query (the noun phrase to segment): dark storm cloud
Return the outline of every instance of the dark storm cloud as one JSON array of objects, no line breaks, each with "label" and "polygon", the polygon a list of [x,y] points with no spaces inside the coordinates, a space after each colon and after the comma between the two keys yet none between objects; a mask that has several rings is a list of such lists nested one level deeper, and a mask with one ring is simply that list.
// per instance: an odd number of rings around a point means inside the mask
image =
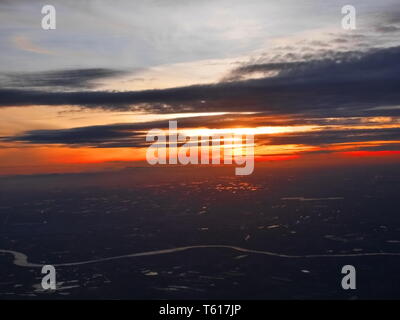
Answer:
[{"label": "dark storm cloud", "polygon": [[356,149],[351,151],[353,151],[357,150],[362,151],[397,151],[397,153],[400,149],[400,144],[396,143],[393,143],[389,145],[370,146],[368,146],[360,148],[354,148]]},{"label": "dark storm cloud", "polygon": [[[79,147],[83,146],[101,148],[130,147],[144,147],[148,145],[144,137],[147,131],[155,128],[162,129],[168,129],[168,120],[141,123],[102,125],[67,129],[49,130],[36,130],[28,131],[20,135],[0,138],[0,142],[20,142],[32,144],[58,144]],[[256,135],[256,145],[302,144],[316,146],[325,146],[331,144],[351,142],[378,141],[389,141],[398,140],[400,136],[400,128],[369,129],[325,129],[318,131],[299,133],[291,133],[268,135]],[[178,128],[195,128],[207,124],[207,128],[225,128],[235,125],[239,127],[279,125],[280,123],[268,118],[235,114],[233,115],[223,115],[208,117],[191,117],[178,119]],[[347,119],[343,121],[339,120],[318,119],[306,120],[299,121],[293,120],[288,124],[341,125],[360,125],[360,119]]]},{"label": "dark storm cloud", "polygon": [[59,89],[77,89],[81,88],[84,89],[91,88],[95,85],[95,81],[100,79],[109,78],[124,74],[124,72],[117,70],[102,68],[92,68],[90,69],[83,69],[61,70],[39,72],[23,73],[10,73],[2,74],[0,80],[2,87],[14,88],[40,88],[44,87],[49,88],[55,87]]},{"label": "dark storm cloud", "polygon": [[[36,144],[63,144],[73,146],[82,146],[101,147],[105,148],[110,147],[139,147],[145,145],[144,132],[155,128],[162,129],[167,129],[169,125],[168,121],[164,120],[129,124],[131,123],[92,126],[54,130],[36,130],[28,131],[21,135],[0,138],[0,141],[7,142],[20,142]],[[221,122],[220,118],[213,120],[207,120],[206,117],[196,117],[192,118],[187,118],[179,119],[179,125],[189,128],[193,127],[197,127],[202,123],[203,125],[206,121],[210,124]]]},{"label": "dark storm cloud", "polygon": [[264,145],[300,144],[323,147],[332,144],[357,142],[378,141],[397,141],[400,136],[400,128],[385,128],[383,129],[366,129],[340,130],[342,129],[334,130],[326,130],[302,133],[289,133],[278,135],[264,135],[259,137],[258,143]]},{"label": "dark storm cloud", "polygon": [[[166,119],[161,121],[155,121],[139,123],[130,123],[92,126],[65,129],[49,130],[36,130],[28,131],[20,135],[7,137],[0,137],[0,142],[20,142],[36,144],[63,144],[77,147],[82,146],[101,147],[105,148],[112,147],[139,147],[147,145],[144,136],[146,132],[154,128],[163,129],[168,129],[169,123]],[[233,114],[228,116],[198,117],[178,118],[178,125],[182,128],[194,128],[202,126],[206,123],[209,128],[222,128],[233,124],[250,125],[254,119],[252,118],[242,118],[242,116],[237,114]],[[260,119],[255,123],[273,123],[271,122],[264,122]]]},{"label": "dark storm cloud", "polygon": [[[232,74],[242,75],[258,71],[277,71],[278,75],[255,80],[223,82],[209,85],[198,85],[158,90],[119,92],[97,91],[55,92],[28,90],[0,90],[0,106],[47,105],[77,105],[89,108],[102,108],[114,110],[133,109],[163,113],[175,112],[230,111],[259,111],[272,114],[312,114],[322,116],[334,116],[368,115],[366,109],[381,106],[395,106],[400,104],[400,46],[382,49],[373,49],[367,52],[356,52],[340,53],[308,61],[260,64],[241,66],[234,70]],[[391,109],[385,113],[398,114],[397,109]]]},{"label": "dark storm cloud", "polygon": [[372,49],[367,53],[360,51],[336,52],[328,51],[323,54],[326,56],[304,61],[297,61],[273,63],[256,64],[244,65],[232,71],[232,77],[238,77],[251,74],[257,72],[263,72],[278,71],[278,75],[273,80],[280,82],[284,81],[290,83],[313,83],[322,81],[334,84],[344,82],[359,83],[367,81],[375,81],[381,79],[391,80],[392,79],[399,79],[399,74],[400,64],[398,61],[400,57],[400,46],[386,49]]},{"label": "dark storm cloud", "polygon": [[16,142],[14,141],[36,144],[59,144],[80,147],[84,146],[97,147],[102,147],[102,148],[123,146],[128,147],[140,147],[145,141],[142,135],[139,131],[144,129],[148,129],[148,125],[157,125],[157,122],[151,122],[146,125],[142,124],[121,124],[107,125],[91,126],[75,128],[54,130],[34,130],[26,132],[21,135],[10,137],[2,137],[0,140],[4,142]]}]

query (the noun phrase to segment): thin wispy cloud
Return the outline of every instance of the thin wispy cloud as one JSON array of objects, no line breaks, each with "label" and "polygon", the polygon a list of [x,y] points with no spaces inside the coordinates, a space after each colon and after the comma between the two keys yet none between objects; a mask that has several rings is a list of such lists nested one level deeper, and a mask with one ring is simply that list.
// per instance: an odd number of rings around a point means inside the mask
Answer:
[{"label": "thin wispy cloud", "polygon": [[28,38],[24,36],[19,35],[14,37],[11,40],[14,45],[19,49],[25,51],[38,54],[49,55],[55,54],[54,52],[41,47],[35,44]]}]

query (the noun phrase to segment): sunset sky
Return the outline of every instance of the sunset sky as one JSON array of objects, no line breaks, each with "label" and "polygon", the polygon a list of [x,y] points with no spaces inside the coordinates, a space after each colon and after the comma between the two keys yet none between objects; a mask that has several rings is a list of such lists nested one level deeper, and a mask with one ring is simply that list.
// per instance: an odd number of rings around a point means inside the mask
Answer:
[{"label": "sunset sky", "polygon": [[[266,1],[262,0],[240,1],[193,1],[163,0],[141,1],[20,1],[2,0],[0,6],[0,174],[22,174],[84,171],[126,167],[145,164],[146,132],[155,128],[168,129],[168,120],[177,119],[179,128],[195,135],[207,129],[255,134],[255,153],[257,162],[330,163],[351,163],[400,161],[400,8],[398,0],[355,0],[350,3],[356,8],[357,30],[343,30],[341,9],[348,1]],[[42,30],[41,25],[41,7],[50,3],[56,8],[57,30]]]}]

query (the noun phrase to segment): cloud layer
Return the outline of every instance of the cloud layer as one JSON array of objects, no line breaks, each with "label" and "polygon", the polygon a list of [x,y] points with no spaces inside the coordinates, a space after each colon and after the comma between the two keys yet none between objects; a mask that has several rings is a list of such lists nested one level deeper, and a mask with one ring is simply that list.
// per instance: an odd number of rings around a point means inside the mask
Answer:
[{"label": "cloud layer", "polygon": [[89,69],[82,69],[60,70],[25,73],[5,73],[0,75],[0,83],[2,87],[17,88],[49,88],[47,89],[55,88],[60,90],[77,89],[86,89],[93,88],[98,80],[110,78],[126,73],[118,70],[101,68],[93,68]]},{"label": "cloud layer", "polygon": [[[331,54],[315,59],[305,61],[255,64],[242,66],[233,70],[230,74],[238,78],[245,74],[274,71],[278,74],[258,79],[228,81],[207,85],[199,85],[158,90],[114,92],[104,91],[90,91],[56,92],[32,90],[4,89],[0,90],[0,106],[51,105],[76,105],[86,108],[100,108],[114,110],[141,110],[162,113],[177,112],[256,111],[273,114],[317,114],[321,116],[342,116],[383,114],[398,115],[398,109],[392,108],[379,112],[370,109],[378,107],[391,107],[400,105],[400,46],[389,48],[372,49],[366,52],[352,52]],[[115,71],[97,69],[99,70],[83,70],[67,72],[64,80],[59,73],[51,73],[41,77],[36,85],[57,84],[73,87],[73,83],[85,85],[94,79],[115,74]],[[35,80],[28,76],[24,81],[30,83]]]}]

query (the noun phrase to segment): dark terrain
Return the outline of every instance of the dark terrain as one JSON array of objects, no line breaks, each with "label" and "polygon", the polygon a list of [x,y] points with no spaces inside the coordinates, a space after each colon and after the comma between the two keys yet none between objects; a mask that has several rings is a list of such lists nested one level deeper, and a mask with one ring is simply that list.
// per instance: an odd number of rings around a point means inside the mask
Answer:
[{"label": "dark terrain", "polygon": [[[100,258],[97,262],[56,266],[58,289],[54,292],[44,292],[40,286],[42,275],[39,267],[13,265],[14,256],[0,251],[0,299],[89,299],[93,298],[136,299],[394,299],[400,299],[400,255],[387,255],[367,256],[366,253],[400,253],[400,227],[399,208],[400,172],[398,165],[312,169],[256,168],[255,174],[245,177],[236,177],[232,168],[189,167],[147,168],[133,168],[111,173],[0,177],[0,249],[20,252],[27,255],[29,263],[44,264],[57,264],[81,262]],[[199,245],[223,245],[270,252],[271,254],[241,251],[226,247],[188,248],[182,251],[162,252],[133,257],[122,257],[104,261],[100,259],[136,253]],[[341,267],[347,264],[354,265],[357,271],[357,289],[344,291],[341,287]]]}]

